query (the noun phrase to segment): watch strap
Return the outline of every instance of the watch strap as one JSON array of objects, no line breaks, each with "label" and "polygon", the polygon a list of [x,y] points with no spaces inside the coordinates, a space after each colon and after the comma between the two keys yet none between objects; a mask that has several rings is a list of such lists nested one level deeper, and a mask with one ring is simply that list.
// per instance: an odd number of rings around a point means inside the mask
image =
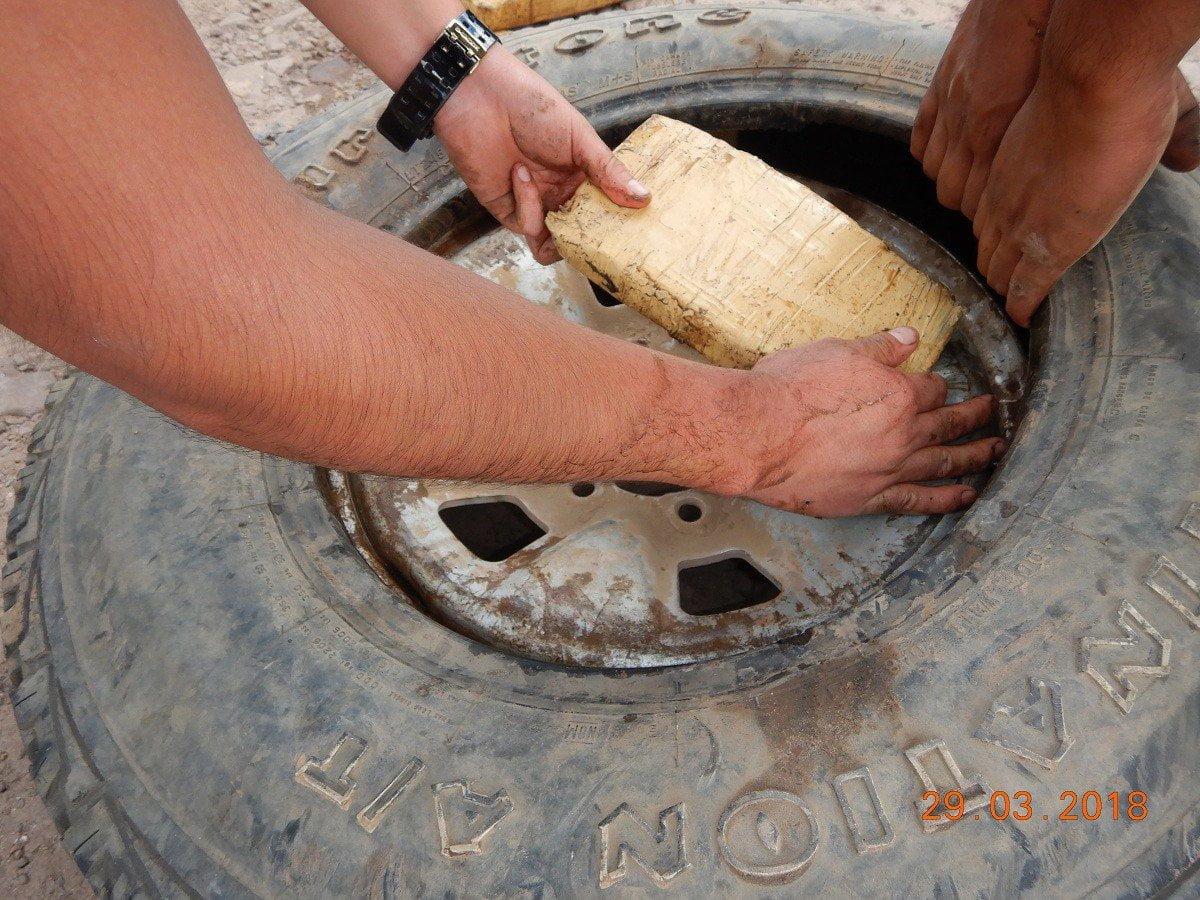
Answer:
[{"label": "watch strap", "polygon": [[464,11],[447,25],[439,37],[391,99],[377,124],[378,132],[401,150],[407,152],[417,140],[431,137],[434,118],[459,84],[473,71],[485,54],[499,39],[471,11]]}]

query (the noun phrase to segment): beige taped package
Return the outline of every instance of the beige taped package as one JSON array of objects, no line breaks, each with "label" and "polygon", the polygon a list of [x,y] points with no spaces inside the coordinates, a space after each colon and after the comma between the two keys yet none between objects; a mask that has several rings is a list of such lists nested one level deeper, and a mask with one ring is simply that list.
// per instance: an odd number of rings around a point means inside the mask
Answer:
[{"label": "beige taped package", "polygon": [[466,5],[490,28],[495,31],[509,30],[531,24],[576,15],[613,4],[617,0],[467,0]]},{"label": "beige taped package", "polygon": [[900,325],[911,325],[921,332],[921,345],[902,367],[907,372],[928,371],[941,353],[961,313],[948,290],[924,275],[826,200],[752,156],[692,126],[656,115],[639,127],[615,153],[655,195],[646,209],[632,210],[615,205],[586,182],[560,211],[550,214],[546,221],[564,258],[592,280],[719,365],[748,368],[764,354],[826,337],[858,338]]}]

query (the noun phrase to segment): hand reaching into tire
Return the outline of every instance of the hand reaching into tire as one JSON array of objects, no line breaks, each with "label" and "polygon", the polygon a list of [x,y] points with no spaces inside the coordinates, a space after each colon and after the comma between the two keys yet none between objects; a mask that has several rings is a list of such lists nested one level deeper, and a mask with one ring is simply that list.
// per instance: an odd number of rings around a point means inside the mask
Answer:
[{"label": "hand reaching into tire", "polygon": [[964,11],[923,100],[912,132],[911,151],[929,177],[937,182],[938,202],[973,219],[994,157],[1010,123],[1036,83],[1045,28],[1050,15],[1051,0],[972,0]]},{"label": "hand reaching into tire", "polygon": [[479,201],[508,229],[524,235],[536,259],[545,265],[560,258],[544,222],[545,214],[565,203],[586,178],[601,189],[613,202],[626,207],[644,207],[650,200],[649,192],[635,180],[584,118],[556,89],[500,46],[495,46],[453,95],[435,118],[435,132],[448,152],[452,163]]},{"label": "hand reaching into tire", "polygon": [[1093,102],[1043,78],[1011,124],[998,153],[973,226],[979,241],[977,266],[992,288],[1007,298],[1007,312],[1018,324],[1028,327],[1033,313],[1065,271],[1100,241],[1133,201],[1163,154],[1177,119],[1177,93],[1172,79]]},{"label": "hand reaching into tire", "polygon": [[745,495],[762,503],[818,517],[837,517],[864,514],[928,514],[953,512],[975,501],[975,489],[961,484],[924,484],[984,471],[1007,449],[1002,438],[990,437],[955,445],[950,443],[985,425],[996,412],[995,400],[990,394],[946,406],[947,384],[938,374],[908,375],[895,369],[916,349],[919,337],[915,329],[905,327],[857,341],[829,339],[766,356],[750,371],[759,378],[766,405],[761,419],[777,429],[774,448],[759,480]]},{"label": "hand reaching into tire", "polygon": [[[1025,326],[1054,283],[1116,223],[1159,161],[1176,171],[1189,171],[1200,165],[1200,117],[1195,96],[1175,64],[1182,52],[1200,33],[1200,18],[1181,0],[1152,0],[1144,9],[1080,0],[972,0],[963,14],[921,106],[912,134],[911,151],[937,185],[938,201],[972,219],[979,241],[979,268],[995,291],[1007,297],[1010,316]],[[1169,38],[1154,30],[1177,25]]]}]

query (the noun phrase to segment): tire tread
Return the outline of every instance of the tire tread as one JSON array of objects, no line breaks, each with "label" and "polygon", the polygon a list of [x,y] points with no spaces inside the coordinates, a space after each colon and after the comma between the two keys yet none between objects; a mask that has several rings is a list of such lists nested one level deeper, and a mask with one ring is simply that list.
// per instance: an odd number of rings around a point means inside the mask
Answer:
[{"label": "tire tread", "polygon": [[162,884],[173,882],[177,894],[180,884],[168,872],[163,880],[150,876],[131,830],[121,824],[123,818],[118,807],[105,797],[104,785],[78,733],[50,658],[42,608],[38,562],[44,489],[55,438],[63,412],[63,403],[76,379],[72,375],[53,384],[46,401],[46,413],[31,434],[28,459],[16,481],[14,506],[7,528],[7,558],[1,579],[0,630],[6,655],[10,697],[33,777],[66,847],[99,897],[163,896]]}]

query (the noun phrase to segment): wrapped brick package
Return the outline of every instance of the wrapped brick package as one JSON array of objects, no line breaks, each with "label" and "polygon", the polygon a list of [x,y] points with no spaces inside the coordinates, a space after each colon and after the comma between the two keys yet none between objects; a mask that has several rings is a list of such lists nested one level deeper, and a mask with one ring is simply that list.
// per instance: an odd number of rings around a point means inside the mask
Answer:
[{"label": "wrapped brick package", "polygon": [[546,218],[563,258],[593,281],[719,365],[746,368],[768,353],[827,337],[858,338],[900,325],[911,325],[921,332],[921,345],[901,368],[907,372],[929,371],[944,348],[961,313],[948,290],[921,273],[843,212],[799,182],[772,169],[757,158],[687,124],[655,115],[634,131],[615,153],[654,194],[651,205],[639,210],[619,207],[586,181],[564,207]]}]

